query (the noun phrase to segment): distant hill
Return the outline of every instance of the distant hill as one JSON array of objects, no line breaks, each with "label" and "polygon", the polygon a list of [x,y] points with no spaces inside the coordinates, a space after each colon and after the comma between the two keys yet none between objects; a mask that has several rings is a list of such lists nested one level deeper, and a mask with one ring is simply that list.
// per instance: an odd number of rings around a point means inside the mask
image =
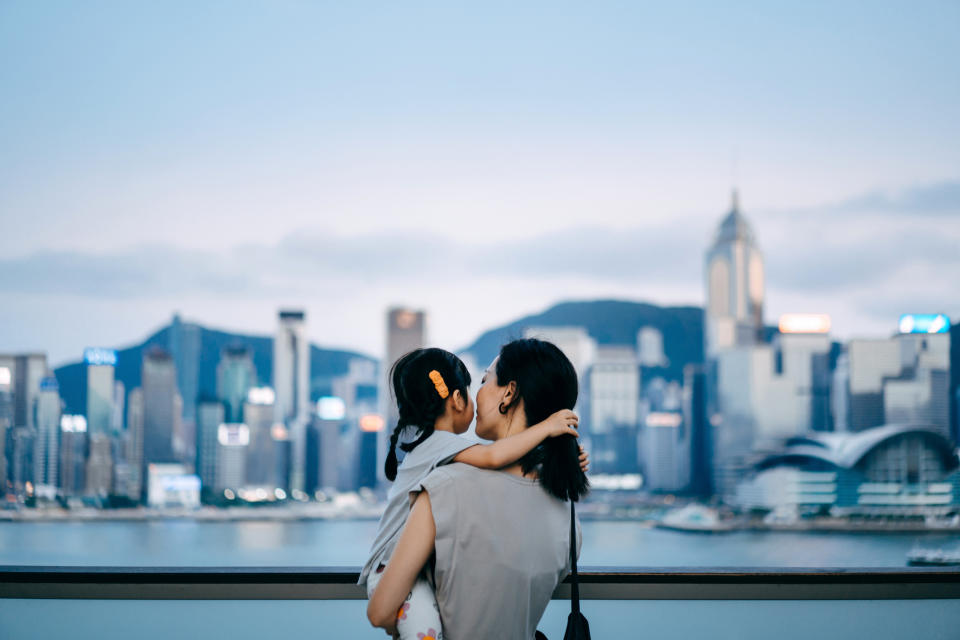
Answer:
[{"label": "distant hill", "polygon": [[681,380],[684,365],[703,362],[703,310],[699,307],[661,307],[647,303],[612,300],[562,302],[538,314],[530,315],[484,333],[473,343],[459,352],[471,354],[478,363],[485,365],[495,357],[502,345],[512,339],[522,337],[524,329],[532,327],[582,326],[600,345],[635,345],[638,329],[647,326],[656,328],[663,334],[665,354],[670,364],[666,367],[650,368],[649,373],[662,376],[669,380]]},{"label": "distant hill", "polygon": [[[152,346],[159,346],[171,351],[178,360],[176,342],[183,344],[198,337],[199,356],[195,366],[196,376],[180,377],[180,393],[185,397],[214,396],[216,391],[216,370],[222,349],[228,345],[246,345],[251,351],[260,385],[272,385],[273,337],[238,334],[208,328],[192,323],[181,323],[175,318],[173,323],[161,328],[139,344],[119,349],[115,378],[123,382],[127,393],[140,385],[143,353]],[[311,344],[310,351],[311,379],[311,397],[329,393],[330,380],[347,372],[349,362],[354,359],[374,361],[370,356],[352,351],[322,348]],[[60,387],[60,393],[66,405],[65,411],[69,413],[85,413],[86,399],[85,367],[81,361],[59,367],[54,371]],[[183,370],[185,362],[177,361],[178,373]]]}]

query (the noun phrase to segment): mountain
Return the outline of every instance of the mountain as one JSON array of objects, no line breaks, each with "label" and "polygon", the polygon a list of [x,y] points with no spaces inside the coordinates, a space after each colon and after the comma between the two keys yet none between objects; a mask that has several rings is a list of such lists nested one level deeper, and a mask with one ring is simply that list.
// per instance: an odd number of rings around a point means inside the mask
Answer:
[{"label": "mountain", "polygon": [[647,303],[613,300],[563,302],[537,314],[530,315],[484,333],[473,343],[460,351],[474,357],[477,363],[485,366],[496,356],[502,344],[522,336],[525,328],[538,327],[581,326],[601,345],[636,345],[637,331],[646,325],[657,329],[663,334],[664,352],[670,363],[665,367],[650,368],[649,372],[671,380],[681,381],[684,365],[703,362],[703,310],[699,307],[661,307]]},{"label": "mountain", "polygon": [[[151,347],[159,346],[173,353],[177,366],[180,391],[184,397],[216,396],[216,371],[222,349],[229,345],[244,345],[250,349],[260,385],[270,385],[272,381],[273,338],[268,336],[245,335],[207,328],[194,323],[184,323],[176,315],[171,324],[159,329],[140,344],[118,349],[115,379],[123,382],[127,394],[141,384],[141,367],[144,352]],[[375,361],[371,356],[346,350],[328,349],[310,345],[311,397],[328,394],[331,379],[346,373],[351,360],[357,359]],[[58,367],[55,372],[67,413],[85,413],[86,401],[86,369],[82,361]],[[190,350],[196,350],[199,354],[195,361],[186,355]]]}]

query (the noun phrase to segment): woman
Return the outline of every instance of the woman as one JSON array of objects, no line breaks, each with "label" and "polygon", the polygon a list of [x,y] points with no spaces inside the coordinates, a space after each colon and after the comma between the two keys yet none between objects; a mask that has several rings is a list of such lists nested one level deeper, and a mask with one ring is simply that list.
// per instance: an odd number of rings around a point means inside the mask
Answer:
[{"label": "woman", "polygon": [[[557,584],[569,571],[569,499],[578,500],[588,489],[586,477],[579,467],[577,443],[571,435],[549,439],[513,465],[494,472],[456,463],[434,470],[411,495],[412,509],[393,556],[367,606],[370,622],[392,633],[409,589],[433,555],[433,574],[445,639],[484,638],[531,638]],[[506,344],[485,374],[477,396],[477,436],[492,440],[502,439],[541,421],[559,409],[573,409],[578,395],[577,375],[571,363],[554,344],[530,338]]]}]

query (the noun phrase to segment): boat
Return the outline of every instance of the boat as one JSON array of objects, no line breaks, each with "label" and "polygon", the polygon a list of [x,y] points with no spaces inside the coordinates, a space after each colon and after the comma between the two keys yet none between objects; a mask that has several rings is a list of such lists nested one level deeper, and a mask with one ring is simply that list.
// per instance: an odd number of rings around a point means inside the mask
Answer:
[{"label": "boat", "polygon": [[960,548],[952,550],[936,549],[928,549],[914,548],[909,551],[907,555],[907,562],[908,566],[955,566],[960,565]]}]

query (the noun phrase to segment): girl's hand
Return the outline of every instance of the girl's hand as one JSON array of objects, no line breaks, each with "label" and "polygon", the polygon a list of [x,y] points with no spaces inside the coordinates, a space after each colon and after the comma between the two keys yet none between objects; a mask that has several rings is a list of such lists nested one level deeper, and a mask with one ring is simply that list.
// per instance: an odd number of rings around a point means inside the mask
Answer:
[{"label": "girl's hand", "polygon": [[579,446],[580,456],[579,455],[580,466],[581,470],[585,473],[589,470],[589,456],[585,451],[582,446]]},{"label": "girl's hand", "polygon": [[563,435],[572,435],[576,438],[580,437],[576,429],[578,425],[579,418],[577,414],[571,410],[563,409],[553,414],[543,422],[549,437],[555,437]]}]

